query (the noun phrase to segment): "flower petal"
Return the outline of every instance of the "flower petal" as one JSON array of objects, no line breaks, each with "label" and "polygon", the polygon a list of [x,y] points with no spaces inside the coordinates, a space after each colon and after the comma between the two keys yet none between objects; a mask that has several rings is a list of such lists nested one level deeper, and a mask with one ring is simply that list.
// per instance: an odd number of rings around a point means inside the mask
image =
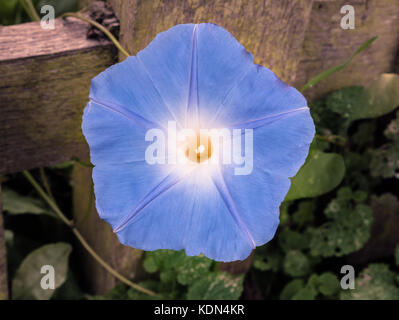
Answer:
[{"label": "flower petal", "polygon": [[294,88],[281,81],[273,72],[266,68],[258,65],[253,64],[250,68],[250,70],[246,75],[229,94],[224,100],[213,120],[216,125],[221,123],[227,126],[235,125],[239,123],[253,121],[279,115],[286,114],[300,110],[307,106],[306,100],[302,94]]},{"label": "flower petal", "polygon": [[148,204],[133,220],[117,233],[120,241],[126,245],[146,250],[169,249],[179,250],[185,249],[187,255],[197,255],[201,253],[212,259],[219,261],[225,261],[242,260],[249,256],[253,248],[253,244],[232,215],[219,193],[209,174],[204,173],[200,170],[195,170],[189,176],[161,194],[153,201]]},{"label": "flower petal", "polygon": [[149,166],[145,161],[139,161],[130,163],[115,165],[106,165],[102,164],[93,168],[93,173],[94,189],[96,197],[96,207],[101,218],[107,221],[112,227],[115,230],[131,216],[141,200],[145,198],[148,193],[159,185],[170,174],[171,168],[166,166],[158,165]]},{"label": "flower petal", "polygon": [[227,167],[223,167],[222,175],[214,177],[214,182],[223,198],[234,208],[242,226],[246,229],[252,240],[255,246],[260,246],[266,243],[272,239],[275,233],[279,223],[279,207],[289,189],[290,181],[288,178],[275,175],[265,171],[260,168],[256,168],[252,174],[246,176],[242,175],[235,175]]},{"label": "flower petal", "polygon": [[[310,144],[312,142],[315,132],[315,128],[308,108],[287,114],[283,117],[278,118],[274,121],[270,121],[266,124],[255,128],[253,132],[254,141],[253,146],[253,162],[254,168],[262,168],[272,174],[275,174],[286,178],[294,176],[306,160]],[[256,175],[256,171],[252,173]]]},{"label": "flower petal", "polygon": [[192,59],[192,52],[194,44],[194,24],[184,24],[175,26],[164,32],[159,33],[153,41],[143,50],[138,53],[137,57],[148,72],[153,83],[166,105],[171,111],[180,127],[185,127],[185,122],[186,112],[189,96]]},{"label": "flower petal", "polygon": [[198,24],[198,84],[199,106],[201,125],[206,128],[209,128],[210,120],[222,105],[224,100],[237,85],[247,73],[253,65],[253,57],[228,31],[214,24]]},{"label": "flower petal", "polygon": [[146,126],[152,126],[128,110],[96,103],[90,101],[84,111],[82,126],[82,130],[90,147],[91,162],[95,165],[102,164],[118,164],[145,160],[145,150],[149,143],[145,141]]}]

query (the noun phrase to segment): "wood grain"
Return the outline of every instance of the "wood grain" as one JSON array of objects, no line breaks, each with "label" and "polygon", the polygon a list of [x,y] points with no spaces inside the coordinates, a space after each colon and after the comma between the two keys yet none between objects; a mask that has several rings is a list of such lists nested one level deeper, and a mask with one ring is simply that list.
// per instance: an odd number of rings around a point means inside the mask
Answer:
[{"label": "wood grain", "polygon": [[298,55],[301,51],[304,38],[307,27],[313,0],[282,0],[278,1],[270,0],[258,0],[254,1],[240,0],[229,1],[225,0],[196,0],[182,1],[178,0],[162,1],[116,0],[109,0],[121,22],[120,33],[120,39],[131,54],[135,54],[147,46],[157,33],[164,31],[177,24],[209,22],[218,24],[233,34],[255,57],[255,62],[270,68],[284,80],[292,83],[295,79],[296,72],[299,62]]},{"label": "wood grain", "polygon": [[[390,0],[362,0],[348,1],[344,0],[324,1],[316,0],[313,5],[311,16],[304,43],[301,60],[294,85],[300,89],[310,78],[331,67],[339,64],[346,60],[362,43],[376,35],[378,39],[365,51],[358,56],[342,71],[336,74],[327,80],[320,83],[306,92],[306,97],[312,100],[320,97],[329,92],[351,85],[368,85],[381,74],[387,72],[392,72],[397,61],[399,45],[399,2]],[[340,21],[343,15],[339,11],[344,4],[351,4],[355,10],[355,30],[345,30],[340,27]]]},{"label": "wood grain", "polygon": [[0,173],[7,173],[59,163],[74,157],[87,157],[87,147],[81,132],[81,119],[83,108],[87,102],[90,83],[90,79],[114,63],[115,51],[112,44],[107,41],[101,42],[86,39],[87,24],[75,19],[62,20],[56,18],[54,31],[41,29],[39,23],[35,22],[12,26],[0,27]]}]

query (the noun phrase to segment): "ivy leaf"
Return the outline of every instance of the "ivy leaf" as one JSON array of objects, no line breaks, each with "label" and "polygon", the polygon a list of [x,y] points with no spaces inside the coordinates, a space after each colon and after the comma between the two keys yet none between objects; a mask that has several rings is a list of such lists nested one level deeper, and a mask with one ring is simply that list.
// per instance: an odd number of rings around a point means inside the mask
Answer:
[{"label": "ivy leaf", "polygon": [[331,201],[328,205],[324,213],[329,220],[321,226],[310,231],[312,236],[310,246],[312,255],[325,257],[336,256],[342,256],[358,250],[366,243],[370,236],[371,225],[373,217],[372,209],[363,203],[368,195],[364,192],[358,191],[354,192],[348,187],[343,187],[337,193],[337,198]]},{"label": "ivy leaf", "polygon": [[313,221],[314,214],[315,208],[315,204],[314,200],[306,200],[299,202],[298,207],[298,209],[292,214],[293,222],[296,223],[300,228],[304,225]]},{"label": "ivy leaf", "polygon": [[61,286],[65,281],[67,277],[68,267],[68,259],[72,249],[71,245],[62,242],[58,243],[45,245],[31,252],[23,261],[18,269],[12,282],[12,299],[28,299],[47,300],[51,298],[55,291],[52,289],[42,289],[40,282],[44,275],[40,273],[42,266],[47,265],[53,266],[55,271],[55,289]]},{"label": "ivy leaf", "polygon": [[307,275],[310,271],[310,264],[309,260],[306,255],[301,252],[302,251],[295,250],[291,250],[286,254],[285,259],[283,265],[284,272],[289,275],[293,277],[301,277]]},{"label": "ivy leaf", "polygon": [[179,264],[184,263],[186,256],[183,250],[179,251],[160,249],[162,250],[151,251],[153,252],[147,252],[143,264],[144,268],[147,272],[152,273],[159,271],[163,271],[171,269],[177,267]]},{"label": "ivy leaf", "polygon": [[223,272],[213,272],[208,274],[204,277],[195,282],[191,287],[190,285],[187,295],[187,299],[194,300],[235,300],[239,298],[242,292],[243,288],[243,275],[233,275]]},{"label": "ivy leaf", "polygon": [[253,267],[261,271],[270,271],[277,272],[280,268],[282,260],[282,257],[280,253],[276,251],[268,252],[266,254],[262,255],[258,253],[258,249],[257,251],[256,249],[253,263]]},{"label": "ivy leaf", "polygon": [[282,291],[280,295],[280,299],[283,300],[289,300],[297,294],[300,290],[304,288],[304,281],[301,279],[295,279],[293,280],[287,284],[285,286]]},{"label": "ivy leaf", "polygon": [[390,270],[388,265],[379,263],[375,264],[371,264],[364,270],[361,273],[355,280],[356,286],[354,290],[350,290],[342,291],[340,298],[344,300],[399,300],[399,288],[395,284],[396,274]]},{"label": "ivy leaf", "polygon": [[330,272],[325,272],[318,277],[318,290],[322,295],[327,296],[332,296],[337,293],[340,287],[340,284],[338,279],[337,276]]},{"label": "ivy leaf", "polygon": [[302,250],[308,248],[309,238],[308,240],[307,235],[286,228],[281,231],[281,232],[278,238],[280,247],[282,248],[284,252],[287,252],[291,250]]},{"label": "ivy leaf", "polygon": [[384,135],[391,141],[385,144],[377,150],[371,150],[372,159],[370,165],[371,175],[377,177],[390,178],[394,177],[399,178],[399,112],[398,112],[395,119],[390,123],[384,132]]},{"label": "ivy leaf", "polygon": [[292,298],[292,300],[313,300],[316,298],[317,294],[317,293],[316,289],[311,286],[306,286],[298,291]]},{"label": "ivy leaf", "polygon": [[196,257],[186,257],[185,261],[178,267],[176,271],[178,272],[177,279],[178,282],[183,285],[189,285],[208,273],[210,268],[212,264],[212,260],[209,259],[204,256],[200,256]]},{"label": "ivy leaf", "polygon": [[56,217],[54,213],[49,209],[47,209],[44,203],[40,199],[26,196],[19,195],[19,194],[8,188],[2,189],[3,211],[4,211],[10,214],[46,214],[51,216]]},{"label": "ivy leaf", "polygon": [[310,152],[306,161],[295,177],[291,181],[291,187],[285,199],[285,201],[293,200],[303,198],[315,197],[326,193],[332,190],[340,184],[345,174],[345,167],[343,158],[339,154],[331,153],[326,153],[314,150]]}]

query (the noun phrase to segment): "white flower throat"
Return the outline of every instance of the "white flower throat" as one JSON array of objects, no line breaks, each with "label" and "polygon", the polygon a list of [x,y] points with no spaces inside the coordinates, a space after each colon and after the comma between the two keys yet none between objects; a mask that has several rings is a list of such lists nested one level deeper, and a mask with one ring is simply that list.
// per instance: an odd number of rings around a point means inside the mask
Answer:
[{"label": "white flower throat", "polygon": [[156,164],[201,165],[234,165],[234,175],[247,175],[251,173],[253,168],[253,129],[235,129],[231,130],[226,128],[220,129],[199,129],[201,130],[187,129],[177,130],[176,122],[169,121],[166,135],[163,129],[157,128],[151,129],[146,132],[145,141],[151,142],[145,150],[145,159],[148,164],[152,165]]}]

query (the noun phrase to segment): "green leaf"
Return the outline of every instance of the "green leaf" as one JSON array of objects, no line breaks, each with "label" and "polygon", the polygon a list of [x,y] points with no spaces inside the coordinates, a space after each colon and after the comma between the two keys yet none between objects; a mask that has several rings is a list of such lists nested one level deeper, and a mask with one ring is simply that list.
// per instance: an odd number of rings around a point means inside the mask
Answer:
[{"label": "green leaf", "polygon": [[186,257],[185,262],[178,266],[176,271],[178,272],[177,279],[178,282],[183,285],[189,285],[191,284],[208,273],[210,268],[212,264],[212,260],[209,259],[204,256],[200,256],[196,257]]},{"label": "green leaf", "polygon": [[340,115],[343,120],[342,129],[346,131],[350,123],[356,120],[374,118],[376,118],[391,112],[399,105],[399,74],[383,74],[377,79],[373,81],[371,85],[367,88],[357,86],[344,88],[334,92],[327,97],[326,104],[326,108]]},{"label": "green leaf", "polygon": [[162,271],[174,268],[185,261],[186,256],[183,250],[179,251],[169,250],[155,250],[157,251],[147,252],[143,264],[145,270],[150,273],[153,273],[161,270]]},{"label": "green leaf", "polygon": [[317,293],[316,289],[311,286],[306,286],[298,291],[292,298],[292,300],[313,300],[316,298],[317,294]]},{"label": "green leaf", "polygon": [[326,153],[319,151],[311,151],[305,163],[294,178],[291,181],[291,187],[285,199],[285,201],[293,200],[303,198],[315,197],[326,193],[332,190],[340,184],[345,174],[345,167],[343,158],[339,154],[331,153]]},{"label": "green leaf", "polygon": [[40,274],[42,266],[47,265],[53,266],[55,271],[55,289],[61,286],[66,280],[68,269],[68,259],[72,249],[71,245],[60,242],[43,246],[30,253],[23,261],[18,269],[14,278],[12,281],[12,299],[28,299],[47,300],[51,298],[55,291],[52,289],[43,290],[40,283],[44,274]]},{"label": "green leaf", "polygon": [[325,209],[324,213],[329,220],[318,228],[312,229],[310,231],[312,237],[310,243],[310,247],[312,255],[325,257],[336,256],[342,256],[361,249],[370,237],[371,224],[373,219],[373,214],[370,207],[362,203],[365,199],[366,194],[363,192],[353,192],[349,187],[344,187],[337,191],[337,198],[332,200]]},{"label": "green leaf", "polygon": [[243,275],[236,276],[223,272],[213,272],[208,274],[204,277],[198,280],[191,286],[189,288],[187,295],[187,299],[194,300],[235,300],[239,298],[242,292],[243,288]]},{"label": "green leaf", "polygon": [[280,253],[275,251],[269,252],[265,253],[267,254],[262,255],[257,252],[260,251],[256,249],[253,263],[253,267],[261,271],[270,271],[277,272],[280,268],[282,260],[282,257]]},{"label": "green leaf", "polygon": [[304,225],[313,221],[314,214],[315,208],[315,204],[314,200],[305,200],[298,203],[298,209],[294,212],[292,216],[293,222],[297,224],[300,228]]},{"label": "green leaf", "polygon": [[54,7],[55,11],[55,15],[56,17],[63,13],[68,12],[74,12],[78,10],[78,0],[40,0],[36,6],[37,9],[40,14],[40,8],[44,5],[50,5]]},{"label": "green leaf", "polygon": [[352,59],[360,53],[371,45],[377,38],[377,36],[375,36],[363,43],[348,59],[341,64],[328,69],[309,80],[301,90],[302,93],[319,82],[326,79],[345,68],[352,60]]},{"label": "green leaf", "polygon": [[397,112],[396,119],[392,120],[385,130],[384,134],[390,141],[382,146],[378,149],[370,151],[372,158],[370,164],[371,175],[375,177],[392,178],[394,177],[397,178],[399,177],[399,112]]},{"label": "green leaf", "polygon": [[278,239],[280,247],[282,248],[284,252],[287,252],[291,250],[302,250],[308,248],[309,244],[309,240],[305,234],[294,231],[287,228],[284,228],[279,235]]},{"label": "green leaf", "polygon": [[310,264],[309,260],[306,255],[301,252],[302,251],[295,250],[291,250],[286,254],[283,265],[284,272],[289,275],[293,277],[301,277],[307,275],[310,271]]},{"label": "green leaf", "polygon": [[364,270],[361,273],[355,280],[355,290],[343,290],[341,293],[340,298],[344,300],[399,300],[399,288],[395,284],[396,274],[390,270],[388,265],[379,263],[371,264]]},{"label": "green leaf", "polygon": [[292,297],[296,295],[300,290],[304,288],[304,281],[301,279],[294,279],[286,285],[285,286],[282,291],[280,295],[280,299],[283,300],[288,300],[292,299]]},{"label": "green leaf", "polygon": [[332,296],[337,293],[340,287],[340,284],[338,279],[337,276],[330,272],[325,272],[318,277],[318,290],[322,295],[327,296]]},{"label": "green leaf", "polygon": [[56,217],[54,213],[49,209],[45,205],[40,199],[26,196],[22,196],[12,190],[8,188],[2,189],[3,209],[6,212],[10,214],[46,214],[51,216]]},{"label": "green leaf", "polygon": [[399,266],[399,245],[397,245],[395,251],[395,261],[397,266]]}]

